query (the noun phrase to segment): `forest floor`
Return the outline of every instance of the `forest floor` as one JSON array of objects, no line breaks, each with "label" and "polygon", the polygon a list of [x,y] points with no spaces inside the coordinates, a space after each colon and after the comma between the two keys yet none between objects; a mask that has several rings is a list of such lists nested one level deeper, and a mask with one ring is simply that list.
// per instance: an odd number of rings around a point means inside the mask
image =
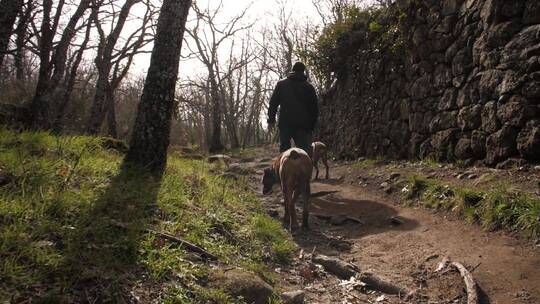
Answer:
[{"label": "forest floor", "polygon": [[[233,153],[229,166],[204,161],[202,156],[171,148],[163,178],[158,180],[139,168],[123,166],[122,159],[127,147],[121,142],[105,138],[82,136],[56,136],[43,132],[16,132],[0,127],[0,303],[246,303],[263,294],[273,304],[282,303],[282,292],[301,290],[307,303],[466,303],[464,284],[460,275],[448,267],[439,272],[433,271],[444,257],[466,266],[478,282],[481,303],[540,303],[540,260],[538,240],[540,233],[539,167],[530,166],[498,170],[484,168],[463,168],[431,161],[413,162],[362,159],[354,162],[332,162],[330,179],[312,182],[311,230],[289,234],[280,226],[283,210],[279,188],[268,196],[260,195],[260,175],[277,153],[276,147],[270,146]],[[311,258],[322,255],[356,265],[357,276],[340,279]],[[364,286],[368,272],[400,289],[400,294],[393,295],[373,290],[373,286]]]},{"label": "forest floor", "polygon": [[[353,162],[332,162],[330,171],[331,179],[312,181],[312,194],[316,195],[311,201],[310,231],[294,233],[293,239],[301,249],[289,266],[274,269],[281,275],[280,287],[284,290],[304,290],[307,303],[468,303],[463,280],[458,271],[434,271],[445,256],[466,266],[477,281],[480,303],[540,303],[540,246],[538,242],[540,219],[539,214],[540,168],[532,166],[516,167],[505,170],[485,168],[460,168],[455,165],[441,164],[429,160],[416,162],[361,159]],[[363,272],[372,272],[381,279],[412,292],[411,296],[385,294],[365,287],[357,280],[341,280],[310,261],[313,253],[326,255],[354,264]],[[231,172],[240,169],[251,172],[250,181],[254,192],[261,193],[260,177],[264,168],[270,165],[271,157],[278,154],[275,146],[268,146],[239,156],[231,166]],[[276,188],[270,196],[259,195],[267,212],[278,219],[283,217],[281,192]],[[297,203],[297,210],[301,213],[301,205]]]}]

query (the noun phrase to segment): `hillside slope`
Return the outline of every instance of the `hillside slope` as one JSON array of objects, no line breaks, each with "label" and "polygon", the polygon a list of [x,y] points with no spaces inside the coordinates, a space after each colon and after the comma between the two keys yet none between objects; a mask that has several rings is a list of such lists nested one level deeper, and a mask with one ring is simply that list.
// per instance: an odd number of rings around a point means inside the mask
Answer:
[{"label": "hillside slope", "polygon": [[[0,303],[38,302],[59,303],[137,303],[243,303],[209,282],[215,274],[228,269],[239,268],[256,274],[272,285],[276,278],[271,266],[275,263],[286,263],[295,247],[279,224],[264,214],[256,197],[247,190],[245,180],[231,181],[211,173],[212,167],[205,162],[186,159],[177,154],[171,155],[163,178],[160,182],[145,174],[145,170],[121,167],[123,144],[110,139],[78,136],[53,136],[47,133],[18,133],[0,128]],[[189,241],[218,258],[213,260],[190,249],[185,243],[175,241],[174,237]]]}]

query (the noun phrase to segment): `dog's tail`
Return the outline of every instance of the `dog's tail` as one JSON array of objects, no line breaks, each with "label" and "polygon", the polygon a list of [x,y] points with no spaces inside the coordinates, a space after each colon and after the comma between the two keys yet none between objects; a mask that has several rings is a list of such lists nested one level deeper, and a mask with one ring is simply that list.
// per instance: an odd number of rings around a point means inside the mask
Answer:
[{"label": "dog's tail", "polygon": [[290,158],[294,160],[300,158],[300,154],[297,152],[298,151],[292,150],[289,155],[290,155]]}]

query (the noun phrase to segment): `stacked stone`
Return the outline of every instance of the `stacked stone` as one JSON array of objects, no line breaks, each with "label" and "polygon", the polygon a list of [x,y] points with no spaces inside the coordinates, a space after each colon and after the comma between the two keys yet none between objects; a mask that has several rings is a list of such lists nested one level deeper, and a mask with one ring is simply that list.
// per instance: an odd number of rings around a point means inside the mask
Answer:
[{"label": "stacked stone", "polygon": [[382,155],[395,158],[422,158],[431,156],[441,160],[457,160],[480,161],[490,166],[511,158],[519,158],[530,161],[540,161],[540,0],[443,0],[400,0],[390,8],[389,18],[394,21],[381,20],[381,23],[398,22],[397,16],[406,14],[408,22],[400,24],[405,43],[404,51],[391,50],[391,42],[384,46],[371,43],[385,33],[374,33],[359,25],[340,39],[334,60],[338,79],[334,88],[324,96],[321,107],[321,121],[319,132],[321,139],[331,145],[341,158]]}]

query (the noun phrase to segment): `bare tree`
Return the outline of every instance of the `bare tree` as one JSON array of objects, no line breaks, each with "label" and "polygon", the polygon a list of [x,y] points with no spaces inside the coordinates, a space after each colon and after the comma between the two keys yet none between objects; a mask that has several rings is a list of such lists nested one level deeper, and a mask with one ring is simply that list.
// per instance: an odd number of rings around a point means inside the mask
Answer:
[{"label": "bare tree", "polygon": [[[99,34],[99,43],[97,55],[95,59],[98,75],[94,100],[88,122],[86,131],[90,134],[95,134],[99,133],[102,124],[105,116],[106,108],[107,87],[110,86],[109,79],[109,75],[113,65],[112,58],[114,50],[133,5],[141,0],[126,0],[120,10],[118,16],[112,15],[112,22],[117,21],[112,28],[110,33],[106,36],[102,26],[99,14],[94,14],[94,22]],[[105,0],[99,0],[99,7]],[[112,1],[111,5],[116,5]]]},{"label": "bare tree", "polygon": [[9,43],[12,32],[13,27],[18,14],[22,9],[23,4],[23,0],[1,0],[0,3],[0,67],[2,66],[3,60],[8,48]]},{"label": "bare tree", "polygon": [[146,9],[143,17],[141,26],[135,31],[128,36],[123,45],[112,57],[112,73],[110,77],[109,83],[106,88],[107,120],[107,125],[108,135],[115,138],[118,136],[116,123],[115,94],[121,83],[128,73],[135,56],[142,53],[146,53],[144,47],[154,40],[154,34],[148,31],[153,28],[154,24],[152,21],[158,12],[153,6],[149,0],[144,1]]},{"label": "bare tree", "polygon": [[[333,23],[339,23],[344,20],[347,9],[353,6],[359,7],[366,0],[312,0],[312,3],[319,15],[323,24],[325,27]],[[379,3],[388,2],[392,0],[374,0]]]},{"label": "bare tree", "polygon": [[295,54],[296,43],[294,34],[295,28],[295,24],[293,24],[292,11],[286,7],[288,6],[288,0],[279,0],[277,3],[279,8],[276,18],[277,18],[277,22],[264,28],[261,34],[263,38],[256,42],[258,43],[261,51],[260,53],[267,57],[264,59],[265,68],[272,72],[279,78],[284,77],[291,71]]},{"label": "bare tree", "polygon": [[25,48],[27,41],[27,33],[30,22],[32,15],[34,9],[33,0],[28,0],[23,10],[20,15],[19,20],[14,32],[16,36],[15,44],[16,50],[15,48],[14,62],[16,73],[16,79],[20,81],[24,81],[26,77],[25,68]]},{"label": "bare tree", "polygon": [[[177,101],[175,116],[180,119],[183,117],[187,117],[190,121],[194,122],[191,127],[196,128],[192,131],[196,134],[197,139],[196,141],[200,148],[207,150],[212,137],[211,130],[211,98],[209,92],[209,88],[208,79],[200,79],[194,80],[187,80],[180,84],[181,93]],[[185,126],[189,128],[191,126]]]},{"label": "bare tree", "polygon": [[[188,44],[191,54],[207,67],[209,86],[209,94],[211,98],[212,128],[212,136],[209,148],[210,152],[215,152],[223,150],[224,146],[221,138],[224,102],[223,98],[224,86],[223,79],[229,77],[230,73],[237,69],[242,67],[241,63],[232,67],[223,76],[221,70],[221,64],[219,58],[219,52],[223,45],[230,42],[232,37],[237,33],[249,28],[253,25],[251,24],[244,26],[240,24],[248,9],[247,7],[237,15],[225,23],[221,23],[217,20],[222,5],[222,1],[214,11],[200,9],[194,3],[193,8],[197,17],[193,27],[186,30],[195,45],[195,50]],[[208,30],[206,31],[202,28],[203,24],[207,26]]]},{"label": "bare tree", "polygon": [[146,167],[157,176],[161,176],[166,166],[167,153],[172,115],[175,102],[175,90],[178,73],[178,69],[185,25],[192,0],[164,0],[161,9],[157,25],[156,37],[142,97],[139,105],[132,138],[130,142],[130,147],[125,159],[126,163],[137,165],[141,167]]},{"label": "bare tree", "polygon": [[39,42],[39,47],[40,67],[38,77],[38,81],[34,97],[31,104],[33,123],[34,128],[47,129],[51,127],[52,116],[51,109],[54,98],[58,95],[58,86],[64,75],[66,67],[68,49],[78,30],[77,25],[90,5],[91,0],[81,0],[61,34],[58,42],[55,47],[53,41],[57,31],[65,2],[64,0],[60,0],[56,7],[56,11],[54,17],[51,16],[53,5],[53,0],[43,0],[43,12]]},{"label": "bare tree", "polygon": [[71,59],[72,63],[67,66],[71,66],[69,70],[65,76],[65,90],[60,101],[60,104],[56,113],[56,117],[53,123],[53,131],[59,134],[62,130],[62,119],[64,115],[66,109],[71,99],[71,96],[74,89],[79,67],[82,61],[84,52],[86,51],[90,38],[93,22],[92,22],[94,15],[96,15],[98,10],[97,7],[94,7],[91,15],[87,23],[85,32],[83,40],[79,48],[74,53]]}]

